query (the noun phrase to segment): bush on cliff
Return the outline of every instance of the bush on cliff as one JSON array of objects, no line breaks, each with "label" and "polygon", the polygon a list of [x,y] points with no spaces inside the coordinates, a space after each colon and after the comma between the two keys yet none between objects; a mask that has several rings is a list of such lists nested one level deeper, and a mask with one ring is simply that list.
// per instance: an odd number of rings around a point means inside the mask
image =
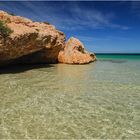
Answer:
[{"label": "bush on cliff", "polygon": [[10,35],[13,31],[8,27],[7,27],[3,21],[0,21],[0,34],[5,40],[9,35],[10,37]]},{"label": "bush on cliff", "polygon": [[10,12],[8,14],[12,15],[10,16],[15,16],[15,14]]}]

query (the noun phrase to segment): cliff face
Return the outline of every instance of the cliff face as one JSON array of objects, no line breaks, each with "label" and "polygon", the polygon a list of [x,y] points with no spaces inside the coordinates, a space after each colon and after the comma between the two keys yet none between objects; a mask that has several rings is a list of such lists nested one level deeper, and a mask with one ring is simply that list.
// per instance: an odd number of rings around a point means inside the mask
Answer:
[{"label": "cliff face", "polygon": [[[34,22],[26,18],[25,18],[18,16],[13,16],[5,12],[1,11],[0,12],[0,21],[2,21],[6,26],[12,30],[12,32],[8,37],[4,38],[1,33],[1,30],[0,33],[0,65],[3,65],[13,63],[56,63],[59,61],[63,63],[68,63],[67,60],[69,56],[63,55],[63,60],[62,57],[62,51],[63,51],[67,52],[67,48],[72,48],[67,46],[71,46],[71,43],[65,43],[65,37],[64,33],[56,29],[54,26],[47,23]],[[88,63],[85,61],[80,61],[80,65],[82,63]],[[72,63],[76,63],[77,65],[77,61],[72,61]],[[90,62],[94,60],[93,59],[89,60],[88,61],[89,63]],[[78,54],[78,59],[82,59],[80,58]],[[90,58],[90,54],[86,54],[89,56]],[[70,58],[71,56],[73,54],[70,54]]]}]

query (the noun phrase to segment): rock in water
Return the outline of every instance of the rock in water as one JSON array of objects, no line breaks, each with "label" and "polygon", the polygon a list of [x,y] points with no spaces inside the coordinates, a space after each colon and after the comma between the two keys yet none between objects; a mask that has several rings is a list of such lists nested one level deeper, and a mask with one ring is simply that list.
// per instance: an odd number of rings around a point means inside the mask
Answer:
[{"label": "rock in water", "polygon": [[83,46],[82,44],[78,39],[72,38],[66,43],[65,42],[65,37],[64,33],[58,30],[52,25],[46,22],[34,22],[26,18],[11,15],[3,11],[0,11],[0,62],[0,66],[6,65],[14,63],[57,63],[57,62],[73,64],[82,64],[91,62],[95,60],[95,55],[90,54],[85,51]]},{"label": "rock in water", "polygon": [[89,53],[84,49],[84,45],[77,39],[73,37],[71,37],[66,43],[64,49],[59,52],[58,61],[62,63],[73,64],[85,64],[95,61],[96,59],[95,55],[93,53]]},{"label": "rock in water", "polygon": [[[57,30],[54,26],[47,23],[34,22],[26,18],[25,18],[18,16],[13,16],[5,12],[1,11],[0,12],[0,21],[1,21],[9,28],[13,31],[5,40],[1,34],[0,37],[0,64],[7,64],[11,63],[16,62],[20,63],[20,61],[23,63],[37,63],[35,62],[43,63],[41,62],[50,63],[56,63],[58,58],[58,54],[60,50],[64,47],[65,41],[65,35],[61,31]],[[35,55],[30,55],[34,53],[35,53],[38,52],[35,58]],[[31,57],[34,56],[33,58]]]}]

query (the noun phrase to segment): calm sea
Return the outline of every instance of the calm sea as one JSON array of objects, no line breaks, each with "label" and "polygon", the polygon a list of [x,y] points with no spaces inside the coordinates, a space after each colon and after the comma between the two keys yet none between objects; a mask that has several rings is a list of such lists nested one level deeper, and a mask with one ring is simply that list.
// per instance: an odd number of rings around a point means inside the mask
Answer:
[{"label": "calm sea", "polygon": [[140,55],[97,55],[98,61],[87,65],[67,65],[63,64],[49,65],[19,66],[0,69],[0,139],[73,139],[71,138],[80,139],[92,138],[103,139],[140,139]]}]

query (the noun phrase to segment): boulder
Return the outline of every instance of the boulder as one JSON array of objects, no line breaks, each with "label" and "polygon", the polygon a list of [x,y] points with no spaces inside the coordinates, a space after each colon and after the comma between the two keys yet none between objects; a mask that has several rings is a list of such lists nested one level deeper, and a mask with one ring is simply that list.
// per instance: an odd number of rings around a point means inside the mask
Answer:
[{"label": "boulder", "polygon": [[77,38],[71,37],[66,43],[64,49],[62,49],[59,53],[58,60],[60,63],[75,64],[85,64],[95,61],[96,59],[95,55],[92,53],[87,52],[84,47],[84,46]]}]

